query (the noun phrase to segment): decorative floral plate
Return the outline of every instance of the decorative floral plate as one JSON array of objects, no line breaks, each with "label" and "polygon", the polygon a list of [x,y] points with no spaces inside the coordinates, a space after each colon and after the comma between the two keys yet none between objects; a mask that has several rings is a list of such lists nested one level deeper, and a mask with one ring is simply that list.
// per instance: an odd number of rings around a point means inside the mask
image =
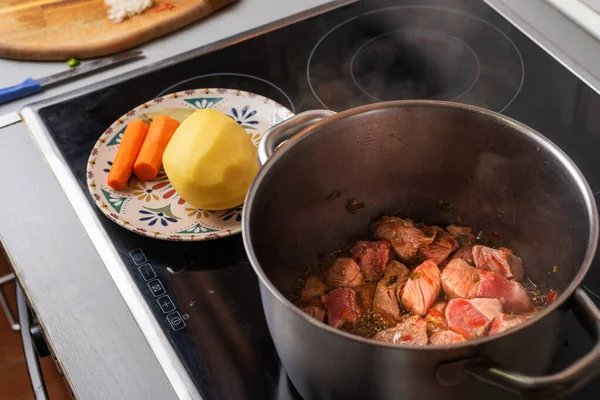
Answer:
[{"label": "decorative floral plate", "polygon": [[160,113],[165,114],[181,121],[197,109],[213,108],[228,115],[245,128],[256,146],[267,129],[279,122],[294,115],[291,111],[270,99],[256,94],[238,90],[210,88],[178,92],[154,99],[128,112],[116,121],[102,134],[92,150],[87,167],[87,184],[94,202],[109,219],[129,230],[144,236],[165,240],[184,241],[198,241],[215,239],[241,232],[241,206],[226,210],[212,211],[197,209],[185,202],[172,187],[162,168],[155,180],[143,182],[133,175],[127,187],[120,192],[108,187],[107,176],[118,149],[122,135],[129,121],[135,119],[150,120]]}]

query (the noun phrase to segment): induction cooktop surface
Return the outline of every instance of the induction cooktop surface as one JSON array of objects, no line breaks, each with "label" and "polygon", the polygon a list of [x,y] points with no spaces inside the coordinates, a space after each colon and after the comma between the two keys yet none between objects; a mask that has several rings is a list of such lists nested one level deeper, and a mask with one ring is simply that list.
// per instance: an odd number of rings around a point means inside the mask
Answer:
[{"label": "induction cooktop surface", "polygon": [[[488,6],[477,0],[366,0],[278,30],[123,82],[43,107],[38,111],[52,138],[86,196],[86,165],[90,151],[100,134],[118,117],[140,104],[167,93],[200,88],[233,88],[253,92],[273,99],[296,113],[321,107],[336,111],[380,101],[403,99],[431,99],[455,101],[484,107],[511,116],[544,134],[565,151],[581,169],[595,192],[600,194],[600,176],[595,159],[600,143],[600,116],[592,111],[600,108],[600,96]],[[245,254],[240,235],[215,241],[194,243],[163,242],[139,236],[117,226],[97,211],[98,217],[178,356],[204,399],[284,399],[299,398],[278,359],[263,316],[257,280]],[[558,349],[554,369],[561,369],[590,349],[592,341],[573,319],[563,346]],[[600,267],[596,261],[586,278],[584,287],[600,306]],[[599,380],[575,394],[574,399],[591,399],[600,389]]]}]

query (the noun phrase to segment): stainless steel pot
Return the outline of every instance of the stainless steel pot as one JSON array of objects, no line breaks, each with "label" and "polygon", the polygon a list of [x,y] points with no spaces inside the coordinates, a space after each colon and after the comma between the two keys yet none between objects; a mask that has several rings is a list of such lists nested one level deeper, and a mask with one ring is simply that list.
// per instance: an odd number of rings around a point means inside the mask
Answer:
[{"label": "stainless steel pot", "polygon": [[[326,111],[305,112],[276,126],[265,135],[259,147],[259,159],[263,165],[247,196],[243,220],[243,235],[247,253],[258,276],[265,315],[276,349],[294,386],[305,399],[371,399],[506,398],[507,394],[493,387],[536,398],[550,398],[570,393],[600,372],[600,311],[579,287],[594,257],[598,235],[598,217],[595,201],[584,178],[572,161],[550,141],[521,123],[484,109],[452,103],[428,101],[399,101],[364,106],[336,114]],[[455,215],[440,212],[438,201],[451,202],[466,223],[480,230],[500,232],[506,239],[505,243],[523,258],[528,276],[543,290],[556,289],[561,295],[549,308],[517,329],[461,344],[425,347],[386,344],[355,336],[331,328],[305,315],[286,298],[311,261],[320,258],[343,243],[366,235],[369,224],[385,213],[396,213],[432,224],[454,223]],[[561,373],[545,375],[556,348],[560,346],[569,307],[597,342],[591,352]],[[353,215],[344,206],[351,198],[366,204],[366,208]],[[332,201],[328,194],[339,191],[342,196]]]}]

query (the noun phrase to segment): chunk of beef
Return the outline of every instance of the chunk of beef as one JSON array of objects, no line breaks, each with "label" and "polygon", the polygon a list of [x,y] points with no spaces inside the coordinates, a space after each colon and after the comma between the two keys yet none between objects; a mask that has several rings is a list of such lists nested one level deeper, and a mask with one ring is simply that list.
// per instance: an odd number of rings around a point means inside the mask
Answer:
[{"label": "chunk of beef", "polygon": [[500,314],[494,319],[489,332],[490,335],[499,333],[505,331],[523,323],[529,319],[533,316],[532,314],[526,315],[520,315],[508,314],[504,313]]},{"label": "chunk of beef", "polygon": [[376,283],[367,283],[359,286],[355,288],[356,294],[356,302],[360,310],[361,314],[367,312],[372,307],[375,291]]},{"label": "chunk of beef", "polygon": [[363,276],[357,263],[352,258],[338,258],[331,267],[325,274],[325,283],[331,287],[355,287],[361,285],[363,282]]},{"label": "chunk of beef", "polygon": [[440,294],[441,284],[440,272],[436,264],[430,260],[426,260],[409,274],[409,278],[402,293],[401,300],[405,308],[414,314],[420,316],[424,316]]},{"label": "chunk of beef", "polygon": [[428,343],[427,324],[425,320],[417,316],[411,316],[411,317],[391,328],[386,329],[375,334],[374,339],[379,341],[397,344],[404,344],[425,345]]},{"label": "chunk of beef", "polygon": [[345,288],[339,288],[332,291],[326,295],[322,296],[322,301],[327,311],[329,325],[335,328],[339,327],[345,323],[349,322],[353,323],[357,320],[360,314],[360,310],[356,302],[356,294],[353,289]]},{"label": "chunk of beef", "polygon": [[488,320],[493,321],[495,317],[503,312],[503,308],[502,304],[498,299],[494,298],[475,298],[473,299],[467,300],[480,312],[485,315]]},{"label": "chunk of beef", "polygon": [[389,242],[385,241],[378,241],[374,242],[364,241],[358,241],[351,250],[351,256],[357,263],[366,280],[375,281],[381,277],[389,260],[390,246]]},{"label": "chunk of beef", "polygon": [[321,279],[315,276],[310,276],[306,279],[306,283],[302,291],[300,298],[300,303],[303,305],[321,305],[321,297],[325,294],[326,290],[326,286]]},{"label": "chunk of beef", "polygon": [[477,289],[479,278],[479,272],[477,269],[470,266],[462,259],[458,258],[450,261],[441,273],[441,281],[444,293],[449,298],[464,298],[468,299],[476,297]]},{"label": "chunk of beef", "polygon": [[437,345],[447,344],[458,343],[466,341],[465,337],[453,331],[449,330],[440,330],[430,335],[430,344]]},{"label": "chunk of beef", "polygon": [[323,307],[315,306],[308,306],[300,308],[302,311],[321,322],[324,322],[326,317],[326,311]]},{"label": "chunk of beef", "polygon": [[377,284],[375,291],[373,302],[373,311],[378,314],[387,319],[399,320],[400,316],[399,297],[408,279],[409,269],[398,261],[393,260],[388,263],[382,278]]},{"label": "chunk of beef", "polygon": [[476,239],[471,227],[460,226],[454,225],[449,225],[446,229],[458,242],[461,247],[470,247],[476,244]]},{"label": "chunk of beef", "polygon": [[523,266],[523,262],[521,258],[513,254],[512,251],[507,249],[509,252],[507,259],[510,268],[513,275],[513,279],[517,281],[522,281],[525,276],[525,271]]},{"label": "chunk of beef", "polygon": [[431,307],[427,313],[424,318],[428,324],[427,329],[430,335],[438,331],[448,329],[445,321],[444,310],[446,303],[444,302],[438,302]]},{"label": "chunk of beef", "polygon": [[466,338],[471,339],[481,337],[485,335],[492,321],[490,320],[473,305],[470,301],[463,299],[451,299],[445,309],[445,315],[447,324],[450,330],[460,334]]},{"label": "chunk of beef", "polygon": [[458,243],[451,235],[440,228],[436,227],[431,227],[437,232],[434,240],[430,246],[419,249],[419,257],[424,260],[429,259],[433,261],[438,265],[442,264],[447,259],[449,255],[459,247]]},{"label": "chunk of beef", "polygon": [[480,281],[477,290],[477,297],[492,298],[496,298],[502,303],[504,312],[510,313],[521,314],[531,312],[534,308],[528,296],[526,291],[520,283],[514,281],[510,281],[501,275],[496,273],[480,269],[479,273]]},{"label": "chunk of beef", "polygon": [[377,238],[389,241],[394,251],[403,262],[412,262],[416,261],[419,250],[432,244],[435,238],[436,231],[428,227],[420,230],[410,219],[402,219],[395,217],[384,216],[380,221],[376,222],[373,226],[373,230]]},{"label": "chunk of beef", "polygon": [[498,273],[509,279],[514,279],[518,281],[522,280],[524,276],[524,272],[522,260],[513,254],[512,251],[506,248],[495,249],[481,245],[473,246],[473,257],[476,267],[480,269],[487,270]]},{"label": "chunk of beef", "polygon": [[451,260],[456,259],[461,259],[467,262],[470,266],[474,267],[475,265],[473,257],[472,248],[473,247],[461,247],[452,255]]}]

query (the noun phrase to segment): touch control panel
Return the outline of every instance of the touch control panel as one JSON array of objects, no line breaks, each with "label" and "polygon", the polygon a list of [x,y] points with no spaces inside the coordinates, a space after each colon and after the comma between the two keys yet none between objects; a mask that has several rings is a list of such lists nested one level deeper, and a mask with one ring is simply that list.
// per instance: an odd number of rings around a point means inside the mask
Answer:
[{"label": "touch control panel", "polygon": [[186,314],[181,315],[163,283],[158,277],[154,269],[148,260],[141,248],[130,251],[129,256],[135,265],[137,277],[143,280],[147,289],[144,294],[148,293],[153,297],[155,302],[165,317],[164,321],[168,322],[169,326],[173,331],[177,331],[186,327],[185,320],[190,316]]}]

